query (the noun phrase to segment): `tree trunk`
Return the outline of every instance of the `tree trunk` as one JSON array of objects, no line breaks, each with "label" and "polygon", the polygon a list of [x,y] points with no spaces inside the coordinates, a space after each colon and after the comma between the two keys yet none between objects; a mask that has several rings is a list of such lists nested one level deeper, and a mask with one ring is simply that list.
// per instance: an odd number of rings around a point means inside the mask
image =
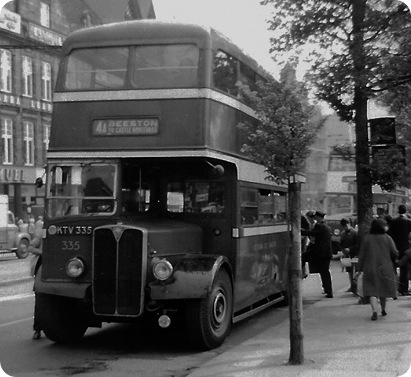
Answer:
[{"label": "tree trunk", "polygon": [[368,94],[366,90],[366,55],[364,47],[364,23],[367,0],[356,0],[352,1],[353,11],[352,15],[353,27],[353,42],[350,49],[354,65],[354,99],[355,121],[356,145],[356,169],[357,191],[357,211],[360,240],[366,232],[367,232],[373,216],[372,210],[373,204],[372,184],[369,171],[367,167],[370,162],[369,157],[368,116],[367,112]]},{"label": "tree trunk", "polygon": [[289,364],[294,365],[299,365],[304,363],[303,337],[303,326],[302,322],[303,314],[302,304],[301,283],[302,270],[301,267],[301,183],[293,181],[289,185],[289,208],[291,229],[290,238],[291,243],[290,248],[289,271],[289,281],[288,285],[290,326],[290,351]]}]

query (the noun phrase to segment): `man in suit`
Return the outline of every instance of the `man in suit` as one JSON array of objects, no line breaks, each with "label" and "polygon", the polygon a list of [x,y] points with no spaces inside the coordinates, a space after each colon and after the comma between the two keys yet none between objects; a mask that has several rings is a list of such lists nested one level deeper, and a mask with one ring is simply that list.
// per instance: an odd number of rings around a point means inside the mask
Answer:
[{"label": "man in suit", "polygon": [[332,256],[331,235],[331,230],[325,222],[325,213],[321,211],[316,211],[314,215],[316,223],[311,230],[302,230],[302,236],[309,236],[313,243],[309,250],[305,253],[308,259],[306,261],[313,263],[317,266],[322,281],[322,285],[327,298],[333,298],[332,282],[329,268]]},{"label": "man in suit", "polygon": [[[393,239],[395,243],[397,249],[399,253],[399,260],[403,257],[405,252],[410,246],[409,235],[411,231],[411,220],[406,215],[406,206],[402,204],[398,207],[399,216],[393,219],[390,223],[388,233]],[[402,295],[409,295],[408,288],[408,277],[407,266],[399,266],[399,279],[398,292]]]}]

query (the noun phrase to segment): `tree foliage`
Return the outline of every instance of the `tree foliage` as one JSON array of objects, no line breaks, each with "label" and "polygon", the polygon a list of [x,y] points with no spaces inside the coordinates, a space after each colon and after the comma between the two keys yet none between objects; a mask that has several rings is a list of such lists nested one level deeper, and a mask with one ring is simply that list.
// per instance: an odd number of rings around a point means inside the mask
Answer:
[{"label": "tree foliage", "polygon": [[290,323],[290,353],[289,364],[295,365],[304,363],[302,324],[301,265],[301,235],[300,231],[301,211],[301,182],[296,182],[295,176],[302,172],[310,147],[315,137],[320,124],[315,121],[313,107],[309,105],[307,98],[307,91],[304,85],[296,81],[295,72],[289,64],[281,73],[281,83],[272,80],[258,86],[257,91],[252,92],[247,88],[242,93],[245,98],[256,111],[258,120],[240,124],[239,127],[244,131],[247,141],[243,146],[242,151],[254,161],[265,166],[270,179],[278,183],[288,183],[289,205],[289,222],[291,226],[288,280]]},{"label": "tree foliage", "polygon": [[355,31],[353,25],[353,0],[308,0],[304,1],[284,0],[265,0],[263,4],[274,3],[276,9],[269,24],[275,35],[271,38],[273,58],[282,59],[281,53],[290,51],[299,55],[303,46],[311,46],[312,50],[309,56],[312,66],[307,76],[315,89],[318,98],[329,103],[344,121],[353,121],[355,110],[353,103],[355,80],[360,79],[360,83],[370,99],[386,90],[401,87],[411,82],[410,65],[410,54],[409,33],[411,25],[409,10],[403,2],[391,0],[365,0],[365,17],[361,26],[364,33],[362,64],[366,68],[359,72],[353,53],[355,49]]},{"label": "tree foliage", "polygon": [[356,167],[358,203],[358,215],[361,235],[372,217],[372,184],[379,182],[384,186],[392,176],[379,174],[381,170],[372,170],[370,164],[367,113],[368,100],[394,88],[398,90],[408,90],[407,86],[411,81],[408,68],[409,58],[402,35],[409,32],[411,21],[409,10],[403,2],[394,0],[265,0],[261,3],[267,5],[273,4],[274,13],[268,25],[273,32],[271,52],[275,58],[285,59],[281,53],[292,52],[297,59],[303,47],[310,46],[311,50],[309,57],[311,68],[307,75],[317,97],[329,103],[343,121],[355,121],[356,141]]},{"label": "tree foliage", "polygon": [[[271,180],[281,183],[287,183],[289,178],[301,173],[309,153],[309,147],[314,140],[319,126],[313,122],[313,107],[309,105],[306,99],[307,93],[302,85],[292,79],[288,83],[284,81],[280,83],[273,80],[260,85],[257,92],[249,92],[243,93],[256,111],[258,122],[249,122],[238,125],[247,134],[247,139],[241,150],[256,162],[265,166]],[[289,77],[284,76],[282,80],[290,80]]]}]

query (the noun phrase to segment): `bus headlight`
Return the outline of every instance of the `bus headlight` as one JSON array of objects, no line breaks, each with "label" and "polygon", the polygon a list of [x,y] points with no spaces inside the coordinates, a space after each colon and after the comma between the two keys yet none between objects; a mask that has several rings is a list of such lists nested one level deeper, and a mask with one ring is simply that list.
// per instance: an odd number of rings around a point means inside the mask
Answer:
[{"label": "bus headlight", "polygon": [[334,235],[337,236],[341,235],[340,234],[340,230],[339,229],[335,229],[334,231]]},{"label": "bus headlight", "polygon": [[69,261],[66,266],[66,273],[71,277],[76,278],[82,275],[85,269],[85,268],[84,264],[82,260],[78,258],[74,258],[70,260]]},{"label": "bus headlight", "polygon": [[163,280],[162,281],[167,279],[171,276],[173,272],[173,268],[170,262],[169,263],[166,259],[162,259],[158,261],[153,265],[153,273],[155,277],[159,280]]}]

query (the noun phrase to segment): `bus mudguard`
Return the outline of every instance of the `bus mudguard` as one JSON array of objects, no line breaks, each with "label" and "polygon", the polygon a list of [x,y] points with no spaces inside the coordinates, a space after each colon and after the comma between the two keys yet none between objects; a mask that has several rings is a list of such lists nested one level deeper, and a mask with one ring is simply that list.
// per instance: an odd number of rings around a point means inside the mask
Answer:
[{"label": "bus mudguard", "polygon": [[211,288],[215,276],[221,268],[226,268],[229,275],[232,276],[232,271],[228,259],[222,256],[212,255],[188,255],[181,260],[174,268],[173,275],[165,281],[158,281],[149,284],[151,299],[156,300],[183,299],[195,299],[205,297]]},{"label": "bus mudguard", "polygon": [[82,299],[86,297],[86,290],[90,287],[91,283],[79,283],[73,284],[73,282],[48,282],[41,279],[41,274],[42,268],[40,267],[35,277],[34,287],[33,289],[36,293],[40,293],[54,295],[69,297],[73,298]]}]

